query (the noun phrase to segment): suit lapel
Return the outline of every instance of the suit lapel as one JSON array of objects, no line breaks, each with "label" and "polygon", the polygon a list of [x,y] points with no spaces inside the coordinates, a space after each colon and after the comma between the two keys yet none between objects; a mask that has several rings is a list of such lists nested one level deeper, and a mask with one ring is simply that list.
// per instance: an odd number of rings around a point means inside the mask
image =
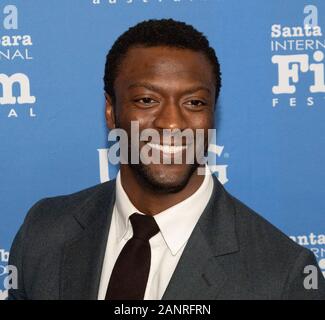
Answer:
[{"label": "suit lapel", "polygon": [[186,246],[169,284],[163,296],[162,300],[205,300],[214,299],[218,291],[226,280],[226,274],[213,255],[210,247],[205,240],[201,230],[198,229],[192,234],[190,243]]},{"label": "suit lapel", "polygon": [[88,199],[82,208],[76,208],[75,218],[79,224],[81,230],[77,237],[72,240],[65,243],[63,250],[61,265],[60,299],[66,300],[77,299],[89,299],[93,300],[97,298],[102,266],[106,249],[106,245],[111,218],[115,200],[115,180],[102,185],[102,188]]},{"label": "suit lapel", "polygon": [[168,286],[162,298],[164,300],[190,299],[207,300],[215,299],[223,285],[227,279],[227,273],[221,262],[224,256],[239,251],[235,228],[235,210],[228,195],[216,177],[214,177],[214,189],[210,200],[206,208],[202,214],[185,248]]}]

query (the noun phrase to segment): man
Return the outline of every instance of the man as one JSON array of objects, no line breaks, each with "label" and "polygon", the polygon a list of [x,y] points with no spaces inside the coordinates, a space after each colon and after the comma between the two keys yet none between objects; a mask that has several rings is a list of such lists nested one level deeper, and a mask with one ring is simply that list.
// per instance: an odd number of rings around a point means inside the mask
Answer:
[{"label": "man", "polygon": [[[18,289],[9,291],[9,299],[264,299],[325,299],[325,283],[312,253],[296,244],[257,214],[229,194],[198,158],[194,161],[146,163],[129,160],[121,164],[117,179],[70,195],[41,200],[31,209],[15,239],[10,254],[10,264],[17,266],[19,275]],[[123,129],[128,135],[126,156],[133,157],[131,149],[139,151],[143,148],[158,152],[158,159],[171,158],[175,160],[179,154],[184,155],[189,148],[208,151],[208,130],[214,127],[214,112],[221,84],[219,65],[217,58],[207,39],[191,26],[169,19],[144,21],[131,28],[117,39],[107,56],[105,72],[106,119],[109,130]],[[176,136],[167,144],[163,138],[165,130],[182,132],[188,129],[204,131],[204,143],[195,137],[188,141],[182,138],[176,145]],[[141,133],[150,128],[159,133],[156,140],[131,141],[131,122],[137,123]],[[311,288],[304,272],[306,265],[314,270],[316,277]]]}]

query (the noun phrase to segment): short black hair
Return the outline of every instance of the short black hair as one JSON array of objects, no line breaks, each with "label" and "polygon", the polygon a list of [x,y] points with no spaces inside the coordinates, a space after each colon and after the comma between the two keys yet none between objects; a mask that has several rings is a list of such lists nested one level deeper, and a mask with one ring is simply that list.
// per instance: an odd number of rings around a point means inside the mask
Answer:
[{"label": "short black hair", "polygon": [[219,62],[214,49],[210,45],[208,40],[205,35],[197,30],[192,26],[182,22],[171,19],[150,19],[139,23],[129,29],[118,37],[108,53],[106,59],[104,79],[104,89],[107,94],[111,96],[114,104],[115,102],[114,83],[123,59],[130,48],[139,46],[144,47],[166,46],[184,49],[188,49],[202,53],[209,59],[215,75],[216,95],[216,100],[218,98],[221,86],[221,75]]}]

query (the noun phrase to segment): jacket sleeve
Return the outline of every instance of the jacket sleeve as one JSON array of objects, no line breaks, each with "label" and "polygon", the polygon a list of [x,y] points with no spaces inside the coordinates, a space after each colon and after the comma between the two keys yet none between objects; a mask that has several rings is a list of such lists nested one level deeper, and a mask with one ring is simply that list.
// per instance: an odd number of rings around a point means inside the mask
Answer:
[{"label": "jacket sleeve", "polygon": [[297,258],[294,264],[289,272],[286,283],[283,290],[282,299],[291,300],[325,300],[325,279],[318,265],[315,257],[313,253],[309,250],[304,248],[300,253]]},{"label": "jacket sleeve", "polygon": [[24,300],[29,299],[25,291],[24,282],[24,260],[27,254],[26,249],[28,245],[29,234],[28,231],[36,215],[43,200],[41,200],[34,205],[29,211],[23,223],[15,237],[10,250],[9,261],[9,265],[16,267],[18,279],[17,280],[17,288],[13,289],[9,289],[8,296],[8,300]]}]

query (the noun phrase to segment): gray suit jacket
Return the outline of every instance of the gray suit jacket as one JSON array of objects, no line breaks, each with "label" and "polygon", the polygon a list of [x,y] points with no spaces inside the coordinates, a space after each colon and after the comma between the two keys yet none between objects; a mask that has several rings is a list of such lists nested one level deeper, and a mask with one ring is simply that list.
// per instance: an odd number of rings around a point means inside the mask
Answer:
[{"label": "gray suit jacket", "polygon": [[[325,299],[325,282],[318,268],[318,289],[305,289],[303,283],[306,276],[303,272],[306,265],[317,265],[314,256],[309,250],[302,248],[257,214],[229,194],[215,177],[214,190],[211,198],[194,229],[164,294],[162,299],[205,299],[209,300],[220,299]],[[98,293],[101,271],[115,198],[115,180],[70,195],[44,199],[35,204],[29,212],[12,245],[9,263],[18,267],[18,290],[9,290],[9,299],[96,299]]]}]

